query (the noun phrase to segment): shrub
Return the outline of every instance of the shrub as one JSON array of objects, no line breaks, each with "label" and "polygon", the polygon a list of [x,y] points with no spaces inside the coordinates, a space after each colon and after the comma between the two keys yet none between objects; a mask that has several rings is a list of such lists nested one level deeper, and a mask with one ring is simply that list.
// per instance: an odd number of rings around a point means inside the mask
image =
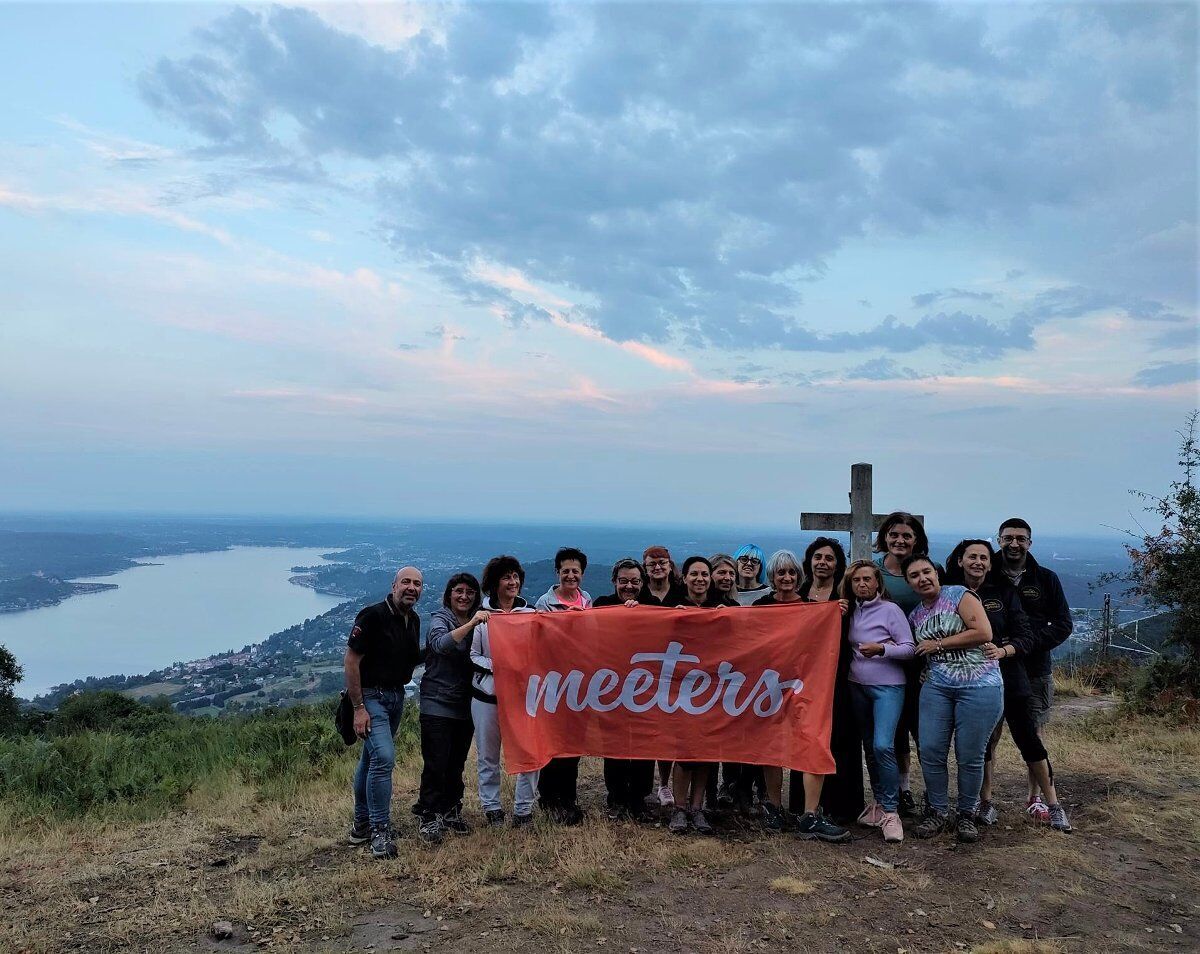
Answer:
[{"label": "shrub", "polygon": [[[111,692],[78,695],[54,717],[46,734],[0,739],[0,795],[22,815],[146,817],[176,809],[199,785],[239,780],[254,787],[263,799],[287,800],[303,784],[329,776],[349,776],[347,750],[333,728],[333,702],[213,719],[193,718],[162,711]],[[415,707],[409,706],[397,737],[398,754],[413,752],[420,742]]]}]

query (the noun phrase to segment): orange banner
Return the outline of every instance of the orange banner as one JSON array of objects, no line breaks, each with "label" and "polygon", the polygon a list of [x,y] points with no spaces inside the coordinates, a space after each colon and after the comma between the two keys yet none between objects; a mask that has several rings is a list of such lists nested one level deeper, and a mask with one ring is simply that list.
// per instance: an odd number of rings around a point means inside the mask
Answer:
[{"label": "orange banner", "polygon": [[493,614],[488,625],[507,772],[537,770],[553,757],[578,755],[778,765],[823,775],[836,771],[829,747],[833,693],[841,629],[839,605],[832,602],[740,608],[684,609],[606,607],[581,611],[528,614]]}]

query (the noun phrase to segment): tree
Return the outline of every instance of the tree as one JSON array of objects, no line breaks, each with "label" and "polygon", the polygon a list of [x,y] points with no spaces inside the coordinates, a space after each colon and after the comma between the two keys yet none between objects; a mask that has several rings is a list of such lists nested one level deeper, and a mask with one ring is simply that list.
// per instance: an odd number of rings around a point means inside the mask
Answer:
[{"label": "tree", "polygon": [[23,679],[23,670],[12,653],[5,646],[0,646],[0,735],[16,733],[20,720],[20,709],[14,693],[15,686]]},{"label": "tree", "polygon": [[1126,545],[1131,567],[1124,572],[1104,575],[1102,582],[1120,581],[1127,584],[1127,592],[1172,612],[1173,622],[1167,643],[1178,648],[1179,656],[1157,660],[1145,684],[1150,691],[1180,690],[1195,698],[1200,697],[1200,490],[1195,483],[1200,471],[1200,443],[1196,434],[1200,411],[1193,410],[1180,433],[1179,462],[1183,478],[1173,482],[1165,497],[1138,491],[1130,492],[1146,503],[1146,510],[1162,520],[1162,528],[1156,531],[1144,530],[1137,542]]}]

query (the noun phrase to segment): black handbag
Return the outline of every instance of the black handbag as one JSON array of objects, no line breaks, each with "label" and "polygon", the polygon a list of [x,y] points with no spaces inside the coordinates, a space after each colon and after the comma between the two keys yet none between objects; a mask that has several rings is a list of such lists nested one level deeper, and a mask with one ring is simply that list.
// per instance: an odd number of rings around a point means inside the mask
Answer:
[{"label": "black handbag", "polygon": [[347,746],[352,745],[359,740],[354,729],[354,708],[347,692],[342,689],[334,718],[335,726],[340,737]]}]

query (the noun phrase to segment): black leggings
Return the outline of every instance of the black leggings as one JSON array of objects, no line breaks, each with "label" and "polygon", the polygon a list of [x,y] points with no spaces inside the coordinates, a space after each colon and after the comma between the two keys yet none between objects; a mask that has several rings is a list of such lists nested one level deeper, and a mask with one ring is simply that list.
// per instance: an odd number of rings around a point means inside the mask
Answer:
[{"label": "black leggings", "polygon": [[[1031,764],[1048,759],[1048,753],[1040,738],[1032,706],[1032,697],[1027,694],[1005,692],[1003,722],[1007,722],[1014,742],[1019,751],[1024,762]],[[1001,734],[1002,723],[998,723],[989,741],[986,752],[986,760],[991,761]],[[1051,768],[1051,780],[1053,775]]]},{"label": "black leggings", "polygon": [[921,676],[925,663],[924,659],[918,659],[915,663],[910,660],[904,664],[907,679],[903,707],[895,738],[895,752],[898,759],[907,758],[911,751],[909,737],[919,745],[919,724]]}]

